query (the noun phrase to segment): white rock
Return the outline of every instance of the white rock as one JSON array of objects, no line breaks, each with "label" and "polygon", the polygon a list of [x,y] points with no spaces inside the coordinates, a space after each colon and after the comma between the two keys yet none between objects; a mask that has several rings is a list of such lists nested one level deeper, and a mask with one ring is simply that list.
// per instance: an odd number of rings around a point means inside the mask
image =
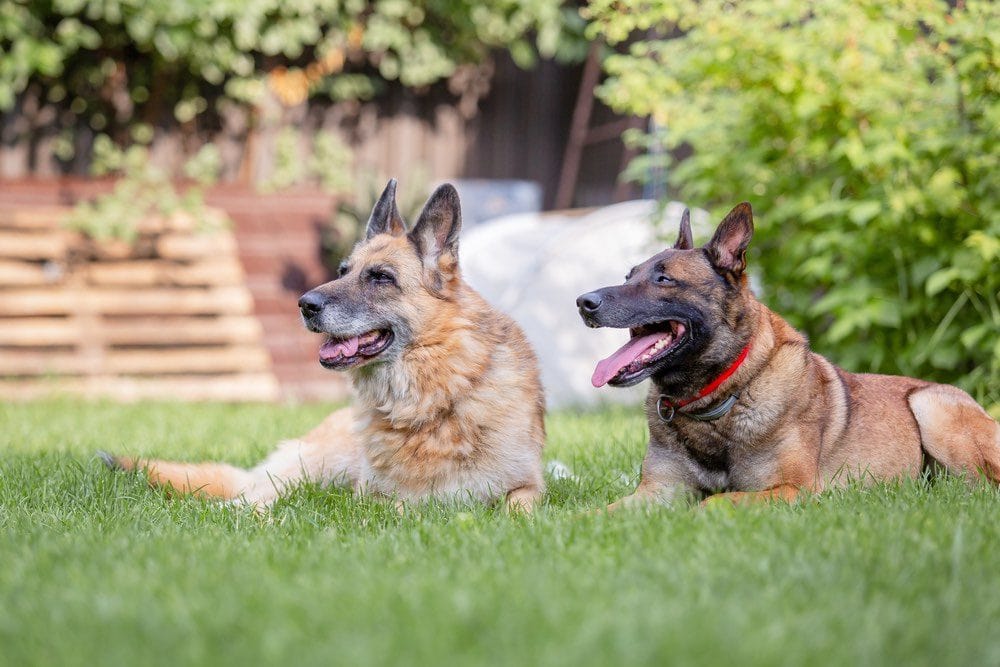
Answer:
[{"label": "white rock", "polygon": [[[605,402],[639,402],[645,392],[645,384],[626,390],[609,387],[595,389],[589,380],[598,361],[612,353],[628,339],[625,330],[586,328],[579,316],[575,301],[580,294],[605,286],[621,284],[630,268],[675,242],[684,205],[673,201],[660,211],[654,201],[631,201],[583,213],[518,214],[495,219],[466,230],[461,240],[462,270],[468,282],[493,304],[510,315],[523,327],[540,360],[549,408]],[[692,222],[696,241],[706,241],[711,231],[705,211],[692,211]]]}]

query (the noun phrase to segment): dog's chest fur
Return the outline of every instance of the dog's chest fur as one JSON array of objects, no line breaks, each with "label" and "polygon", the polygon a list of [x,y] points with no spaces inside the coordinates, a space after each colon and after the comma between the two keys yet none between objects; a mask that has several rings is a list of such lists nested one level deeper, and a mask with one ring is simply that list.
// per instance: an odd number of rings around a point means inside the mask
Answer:
[{"label": "dog's chest fur", "polygon": [[[669,423],[660,420],[655,406],[658,394],[654,388],[646,402],[652,445],[669,449],[684,468],[685,482],[705,492],[741,490],[765,487],[790,464],[801,465],[800,457],[793,461],[783,457],[784,451],[800,443],[798,436],[807,434],[810,445],[820,445],[821,439],[839,434],[816,431],[795,416],[793,407],[798,397],[789,388],[817,387],[824,395],[813,397],[820,404],[825,403],[825,376],[834,373],[818,366],[804,338],[774,314],[767,310],[756,333],[753,347],[731,390],[739,392],[739,400],[728,413],[716,421],[700,422],[679,414]],[[703,411],[709,406],[694,402],[693,409]],[[711,399],[713,403],[726,398],[726,391]]]},{"label": "dog's chest fur", "polygon": [[370,424],[363,429],[364,455],[360,483],[367,492],[413,499],[431,496],[444,499],[489,501],[498,500],[508,491],[535,480],[538,454],[525,433],[518,433],[508,428],[492,433],[486,428],[473,426],[459,419],[446,419],[431,426],[402,432],[383,423]]},{"label": "dog's chest fur", "polygon": [[715,422],[693,422],[680,416],[681,423],[653,425],[653,446],[667,446],[680,454],[683,462],[688,483],[704,492],[712,492],[751,488],[774,475],[774,459],[761,445],[753,432],[759,424],[750,422],[745,412],[734,408],[725,418],[725,426]]},{"label": "dog's chest fur", "polygon": [[354,381],[359,403],[356,432],[364,450],[359,484],[365,491],[407,499],[431,496],[448,499],[491,501],[522,485],[541,484],[540,454],[544,437],[541,387],[534,355],[515,324],[477,299],[470,302],[483,310],[484,317],[471,318],[471,328],[442,337],[442,345],[417,346],[417,351],[403,359],[378,369],[368,377]]}]

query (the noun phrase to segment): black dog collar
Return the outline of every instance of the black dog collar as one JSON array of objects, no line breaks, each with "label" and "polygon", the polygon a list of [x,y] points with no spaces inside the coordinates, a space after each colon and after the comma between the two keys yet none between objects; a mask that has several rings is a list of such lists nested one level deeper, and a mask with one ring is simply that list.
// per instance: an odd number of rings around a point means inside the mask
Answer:
[{"label": "black dog collar", "polygon": [[[699,412],[682,412],[665,400],[667,397],[661,394],[657,401],[657,412],[660,419],[667,423],[672,422],[675,416],[680,415],[702,422],[714,421],[724,416],[729,412],[739,399],[739,393],[733,393],[713,408]],[[669,410],[668,414],[664,415],[664,408]]]}]

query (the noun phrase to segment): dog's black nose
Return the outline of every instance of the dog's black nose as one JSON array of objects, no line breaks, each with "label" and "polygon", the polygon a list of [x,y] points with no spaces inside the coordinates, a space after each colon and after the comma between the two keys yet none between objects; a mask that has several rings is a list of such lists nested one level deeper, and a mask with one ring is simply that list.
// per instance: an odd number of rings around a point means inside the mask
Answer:
[{"label": "dog's black nose", "polygon": [[315,291],[310,291],[301,296],[298,302],[299,307],[303,316],[308,317],[318,314],[324,307],[326,299],[323,295]]},{"label": "dog's black nose", "polygon": [[590,292],[577,298],[576,303],[579,309],[583,312],[592,313],[600,307],[602,302],[602,298],[600,294],[596,292]]}]

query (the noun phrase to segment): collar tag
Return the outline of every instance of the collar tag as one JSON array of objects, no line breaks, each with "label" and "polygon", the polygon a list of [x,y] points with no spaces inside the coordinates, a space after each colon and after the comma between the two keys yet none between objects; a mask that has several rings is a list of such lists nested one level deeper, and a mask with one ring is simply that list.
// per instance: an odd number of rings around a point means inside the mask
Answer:
[{"label": "collar tag", "polygon": [[[658,399],[656,405],[657,413],[661,420],[666,423],[672,422],[676,414],[676,410],[674,406],[664,401],[665,396],[661,394]],[[664,407],[669,408],[669,414],[664,415]]]}]

